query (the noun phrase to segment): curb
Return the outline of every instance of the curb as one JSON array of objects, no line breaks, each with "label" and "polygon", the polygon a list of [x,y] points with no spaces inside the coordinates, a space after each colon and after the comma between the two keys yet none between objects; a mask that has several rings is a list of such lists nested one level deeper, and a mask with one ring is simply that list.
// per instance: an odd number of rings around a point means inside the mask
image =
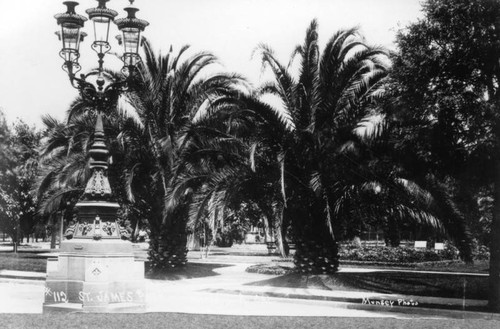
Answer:
[{"label": "curb", "polygon": [[335,296],[329,296],[307,295],[292,293],[268,292],[260,292],[244,290],[218,288],[220,289],[209,289],[203,290],[203,292],[228,294],[235,295],[241,295],[261,297],[294,299],[306,301],[321,301],[334,302],[337,306],[341,306],[348,309],[352,309],[372,311],[389,312],[420,315],[433,316],[448,317],[460,319],[483,319],[496,320],[500,321],[500,314],[485,312],[486,302],[484,306],[472,305],[465,308],[461,305],[453,304],[441,304],[429,302],[419,302],[418,306],[380,305],[372,305],[367,302],[368,298],[354,298]]},{"label": "curb", "polygon": [[7,279],[31,280],[44,281],[45,281],[46,277],[46,273],[44,272],[22,271],[8,270],[2,269],[4,270],[0,270],[0,278]]},{"label": "curb", "polygon": [[1,276],[0,274],[0,279],[19,280],[31,280],[40,281],[44,281],[46,280],[45,276],[41,277],[35,276],[31,276],[13,275],[8,275],[2,274]]}]

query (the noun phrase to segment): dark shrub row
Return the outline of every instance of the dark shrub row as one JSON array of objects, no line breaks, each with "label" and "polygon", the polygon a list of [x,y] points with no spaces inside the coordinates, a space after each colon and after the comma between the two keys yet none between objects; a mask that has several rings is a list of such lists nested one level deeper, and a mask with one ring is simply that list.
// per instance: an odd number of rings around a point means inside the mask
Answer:
[{"label": "dark shrub row", "polygon": [[[363,261],[395,263],[414,263],[440,261],[451,260],[455,260],[459,259],[459,253],[456,247],[446,243],[444,250],[416,249],[409,247],[359,247],[343,245],[339,249],[340,260]],[[487,247],[483,246],[478,246],[474,249],[473,256],[475,260],[489,260],[489,251]]]}]

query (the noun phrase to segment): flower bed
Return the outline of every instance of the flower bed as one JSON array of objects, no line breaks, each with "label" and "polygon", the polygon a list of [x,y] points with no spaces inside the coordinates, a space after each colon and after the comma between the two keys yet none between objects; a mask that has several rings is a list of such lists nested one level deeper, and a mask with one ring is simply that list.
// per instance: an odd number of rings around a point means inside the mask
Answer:
[{"label": "flower bed", "polygon": [[273,264],[258,264],[250,266],[246,270],[246,272],[253,273],[263,274],[274,275],[285,275],[297,272],[294,267],[282,266],[277,265]]}]

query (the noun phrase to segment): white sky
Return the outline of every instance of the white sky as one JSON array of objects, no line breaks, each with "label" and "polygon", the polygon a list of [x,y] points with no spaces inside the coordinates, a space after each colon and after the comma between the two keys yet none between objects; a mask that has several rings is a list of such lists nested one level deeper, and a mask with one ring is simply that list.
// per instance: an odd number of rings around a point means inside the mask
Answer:
[{"label": "white sky", "polygon": [[[251,59],[252,50],[261,42],[270,45],[281,60],[286,64],[294,47],[303,41],[306,29],[312,19],[318,19],[320,43],[321,47],[335,31],[343,27],[359,26],[369,43],[394,48],[393,44],[395,32],[421,16],[420,0],[138,0],[134,3],[140,10],[136,16],[150,21],[144,35],[151,40],[155,49],[167,52],[171,43],[177,51],[184,44],[190,44],[193,50],[207,50],[217,55],[227,70],[237,72],[246,76],[255,84],[259,83],[260,65],[257,59]],[[0,106],[10,122],[20,118],[30,124],[41,126],[41,115],[50,114],[62,120],[68,106],[78,93],[71,87],[66,74],[61,68],[62,60],[58,55],[61,45],[54,33],[58,28],[53,15],[65,11],[62,0],[1,0],[0,20]],[[81,47],[82,74],[97,65],[97,57],[90,48],[91,38],[87,38]],[[125,0],[111,0],[107,6],[119,12],[119,18],[124,16],[123,8],[129,3]],[[85,10],[98,4],[95,0],[81,0],[76,12],[83,15]],[[118,32],[114,24],[110,36],[113,51],[122,52],[114,37]],[[115,58],[107,55],[104,66],[116,69],[120,66]],[[84,30],[91,36],[91,24],[87,23]]]}]

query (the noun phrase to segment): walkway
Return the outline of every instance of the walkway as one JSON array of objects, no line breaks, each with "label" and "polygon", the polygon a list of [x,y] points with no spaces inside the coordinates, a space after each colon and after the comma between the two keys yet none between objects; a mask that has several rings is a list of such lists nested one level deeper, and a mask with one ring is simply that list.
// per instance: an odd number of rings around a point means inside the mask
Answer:
[{"label": "walkway", "polygon": [[[166,312],[235,315],[315,316],[365,317],[428,318],[480,318],[500,320],[500,316],[478,312],[460,311],[465,307],[484,307],[488,301],[478,300],[397,295],[363,291],[318,289],[276,286],[270,283],[278,276],[250,273],[245,271],[250,265],[270,261],[270,256],[237,256],[224,254],[214,255],[206,259],[200,259],[200,253],[190,253],[189,262],[203,270],[190,277],[169,278],[169,280],[146,280],[147,302],[147,312]],[[7,271],[3,270],[0,275],[0,313],[42,313],[45,273]],[[380,271],[376,269],[344,268],[341,272],[367,272]]]},{"label": "walkway", "polygon": [[[310,316],[373,317],[389,316],[387,314],[370,312],[365,310],[352,310],[340,304],[320,300],[292,299],[285,297],[268,297],[257,294],[249,294],[248,291],[237,293],[241,287],[248,283],[269,279],[269,275],[252,274],[244,272],[246,265],[241,264],[232,266],[218,267],[213,270],[217,275],[207,277],[177,280],[178,281],[146,280],[147,302],[147,312],[165,312],[207,314],[238,315]],[[44,293],[44,280],[8,279],[4,277],[0,282],[0,313],[41,313]],[[37,274],[27,272],[1,271],[0,275],[19,275],[43,278],[43,273]]]},{"label": "walkway", "polygon": [[[204,260],[195,261],[190,262],[210,267],[214,275],[174,280],[146,280],[147,300],[147,312],[166,312],[208,314],[239,315],[309,316],[387,317],[406,318],[410,317],[429,318],[498,318],[497,316],[485,313],[425,308],[410,304],[415,302],[431,304],[445,307],[462,305],[463,300],[428,297],[406,296],[363,292],[275,287],[264,284],[277,276],[249,273],[245,272],[248,263],[230,264],[219,264]],[[41,313],[44,289],[44,273],[0,271],[0,290],[0,313]],[[467,300],[467,305],[485,306],[486,301]]]}]

